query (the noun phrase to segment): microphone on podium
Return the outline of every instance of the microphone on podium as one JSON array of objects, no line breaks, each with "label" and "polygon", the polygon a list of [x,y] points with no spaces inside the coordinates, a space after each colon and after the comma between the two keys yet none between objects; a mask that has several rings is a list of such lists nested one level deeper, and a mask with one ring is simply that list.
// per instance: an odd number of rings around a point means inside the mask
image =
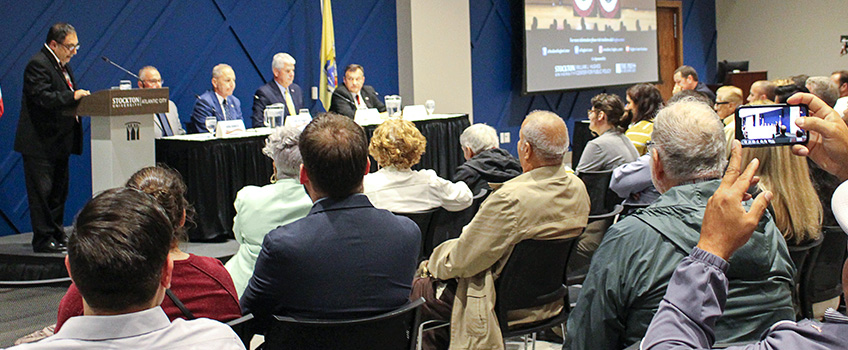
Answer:
[{"label": "microphone on podium", "polygon": [[122,70],[123,71],[139,80],[141,80],[139,76],[126,69],[119,65],[115,63],[106,57],[105,56],[101,56],[102,60]]}]

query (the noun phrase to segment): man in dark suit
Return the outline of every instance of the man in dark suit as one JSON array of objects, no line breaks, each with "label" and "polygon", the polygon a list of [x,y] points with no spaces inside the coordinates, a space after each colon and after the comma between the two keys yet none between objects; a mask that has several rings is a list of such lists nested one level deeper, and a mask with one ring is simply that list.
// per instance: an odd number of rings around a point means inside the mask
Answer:
[{"label": "man in dark suit", "polygon": [[420,242],[420,231],[412,220],[374,207],[362,192],[362,181],[370,166],[365,130],[348,118],[328,112],[309,123],[300,136],[299,147],[303,160],[300,170],[300,180],[314,204],[309,214],[300,220],[277,228],[266,235],[256,263],[254,273],[240,301],[243,313],[253,313],[258,320],[265,320],[273,314],[305,318],[335,319],[365,317],[389,311],[404,305],[409,298]]},{"label": "man in dark suit", "polygon": [[278,53],[273,58],[272,65],[272,69],[274,76],[274,80],[258,88],[254,96],[252,122],[252,128],[265,126],[264,121],[264,111],[267,105],[277,103],[282,103],[285,107],[285,116],[294,115],[298,113],[299,109],[303,107],[302,98],[302,91],[301,87],[293,82],[295,71],[295,59],[287,53]]},{"label": "man in dark suit", "polygon": [[207,132],[205,124],[206,117],[215,116],[218,121],[233,120],[242,120],[242,113],[239,98],[232,96],[235,86],[235,74],[232,68],[226,64],[218,64],[213,68],[212,77],[213,90],[207,91],[198,97],[192,112],[191,119],[187,125],[186,128],[189,133],[196,133]]},{"label": "man in dark suit", "polygon": [[32,244],[35,252],[63,252],[66,248],[66,238],[63,227],[65,202],[68,194],[69,180],[69,154],[81,154],[83,140],[81,123],[78,116],[63,115],[63,110],[75,108],[81,98],[90,94],[87,90],[77,89],[73,73],[67,64],[80,47],[74,27],[66,23],[56,23],[50,28],[43,48],[30,59],[24,73],[22,107],[15,138],[14,149],[22,154],[26,188],[28,197],[33,234]]},{"label": "man in dark suit", "polygon": [[333,94],[331,102],[330,111],[353,118],[357,109],[377,108],[379,112],[385,112],[387,109],[372,86],[364,85],[365,80],[363,67],[357,64],[350,64],[345,68],[344,85],[337,87]]}]

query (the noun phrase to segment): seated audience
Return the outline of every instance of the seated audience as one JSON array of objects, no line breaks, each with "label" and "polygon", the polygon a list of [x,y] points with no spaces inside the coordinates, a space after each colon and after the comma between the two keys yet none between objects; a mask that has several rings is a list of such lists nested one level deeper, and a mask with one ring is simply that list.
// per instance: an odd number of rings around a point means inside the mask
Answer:
[{"label": "seated audience", "polygon": [[307,217],[272,230],[264,239],[253,274],[241,299],[242,312],[253,313],[260,325],[267,323],[272,314],[303,318],[324,319],[344,319],[371,316],[398,308],[408,302],[420,247],[420,231],[412,220],[374,207],[362,193],[362,180],[369,168],[366,132],[350,118],[331,113],[316,118],[306,126],[300,137],[299,147],[303,162],[299,177],[314,204]]},{"label": "seated audience", "polygon": [[701,92],[693,90],[683,90],[673,94],[666,102],[666,106],[670,105],[681,100],[690,98],[696,101],[704,104],[713,109],[714,104],[707,95]]},{"label": "seated audience", "polygon": [[741,89],[737,87],[728,85],[726,86],[719,87],[716,92],[717,95],[714,109],[725,125],[729,125],[734,122],[735,111],[737,107],[744,104],[742,95],[743,93]]},{"label": "seated audience", "polygon": [[508,152],[500,148],[496,130],[490,126],[483,124],[474,124],[465,129],[460,136],[460,144],[466,161],[458,167],[452,181],[466,183],[474,195],[481,192],[482,188],[491,191],[490,183],[503,183],[521,174],[521,167],[519,161]]},{"label": "seated audience", "polygon": [[232,95],[236,84],[236,78],[233,70],[228,64],[218,64],[213,68],[211,81],[213,86],[213,90],[206,91],[197,98],[191,115],[191,120],[186,125],[188,133],[196,133],[209,132],[206,128],[206,118],[214,116],[218,121],[235,120],[242,120],[242,113],[239,99]]},{"label": "seated audience", "polygon": [[345,69],[343,84],[339,86],[334,90],[329,111],[352,118],[355,117],[356,110],[361,109],[375,108],[380,112],[385,112],[386,108],[379,95],[371,85],[364,85],[365,78],[364,75],[364,69],[361,65],[355,64],[350,64]]},{"label": "seated audience", "polygon": [[830,107],[834,107],[836,102],[839,97],[839,90],[838,85],[833,82],[829,77],[820,76],[809,77],[806,83],[807,90],[821,99]]},{"label": "seated audience", "polygon": [[271,184],[260,187],[254,186],[246,186],[239,191],[234,202],[236,213],[233,224],[233,231],[240,248],[225,265],[233,280],[236,292],[241,296],[252,274],[264,237],[271,231],[279,226],[285,225],[306,216],[313,204],[298,179],[301,162],[300,152],[298,148],[299,130],[293,127],[278,127],[268,137],[262,153],[272,159],[275,171],[271,178]]},{"label": "seated audience", "polygon": [[[749,239],[756,239],[755,229],[772,196],[770,191],[758,196],[748,211],[740,202],[746,198],[746,190],[755,183],[753,177],[760,162],[749,163],[743,173],[741,167],[740,146],[737,142],[727,171],[720,187],[710,199],[706,208],[698,244],[677,267],[668,286],[665,295],[641,345],[641,349],[652,350],[677,349],[710,349],[716,340],[715,333],[716,325],[722,322],[728,295],[734,295],[728,290],[730,269],[745,263],[737,258],[737,250],[748,245]],[[810,158],[844,182],[848,177],[848,129],[837,113],[824,102],[810,94],[797,94],[787,101],[792,104],[804,103],[809,105],[812,116],[796,123],[812,134],[808,145],[793,145],[793,153]],[[770,326],[757,343],[744,346],[731,346],[726,349],[771,349],[775,350],[796,349],[848,349],[848,326],[843,315],[831,309],[825,313],[824,323],[806,319],[799,322],[783,321]],[[848,265],[844,266],[842,276],[848,275]]]},{"label": "seated audience", "polygon": [[837,85],[838,89],[839,97],[836,102],[833,108],[845,119],[848,115],[845,111],[848,111],[848,71],[844,70],[833,72],[830,78]]},{"label": "seated audience", "polygon": [[273,56],[272,65],[273,80],[258,88],[255,93],[252,110],[252,127],[255,128],[265,126],[264,115],[264,111],[268,105],[279,103],[285,107],[284,112],[285,116],[295,115],[299,113],[299,109],[303,107],[303,95],[301,87],[293,81],[295,74],[295,67],[296,61],[292,56],[286,53],[278,53]]},{"label": "seated audience", "polygon": [[473,194],[465,182],[453,183],[440,177],[432,170],[412,170],[411,167],[417,164],[425,150],[426,139],[411,121],[399,119],[391,119],[385,121],[376,128],[370,141],[369,152],[381,168],[377,172],[366,175],[363,181],[365,195],[376,208],[384,209],[397,213],[410,213],[441,207],[449,211],[463,210],[471,205]]},{"label": "seated audience", "polygon": [[599,94],[591,99],[592,108],[588,112],[590,122],[589,129],[600,136],[590,141],[586,145],[575,170],[578,174],[583,171],[599,171],[610,170],[622,164],[634,161],[639,155],[632,142],[624,134],[624,124],[622,120],[624,109],[622,102],[618,96],[607,94]]},{"label": "seated audience", "polygon": [[752,84],[749,91],[749,95],[747,98],[747,102],[750,103],[757,101],[765,100],[768,105],[775,99],[774,89],[775,91],[776,86],[773,82],[765,80],[761,80],[753,83]]},{"label": "seated audience", "polygon": [[788,84],[786,85],[780,85],[776,87],[775,92],[775,103],[786,103],[786,100],[793,95],[798,92],[809,93],[806,87],[799,87],[794,84]]},{"label": "seated audience", "polygon": [[690,66],[685,65],[676,69],[673,75],[673,80],[675,84],[673,90],[673,94],[676,94],[681,91],[688,90],[693,90],[701,93],[708,97],[711,105],[715,102],[716,96],[708,86],[702,82],[699,82],[698,75],[694,68]]},{"label": "seated audience", "polygon": [[[241,316],[238,300],[230,275],[218,259],[186,253],[180,250],[179,243],[187,241],[185,223],[190,222],[193,212],[185,198],[186,187],[177,171],[161,167],[148,167],[140,170],[131,176],[125,187],[137,189],[153,196],[165,211],[171,224],[172,230],[169,259],[173,261],[173,273],[169,289],[178,300],[174,300],[171,296],[167,296],[161,306],[170,320],[180,319],[207,318],[223,321],[233,320]],[[84,314],[83,297],[76,284],[72,284],[63,298],[59,306],[56,330],[60,330],[70,318]],[[181,311],[177,301],[181,302],[191,314],[186,314]]]},{"label": "seated audience", "polygon": [[663,105],[663,98],[658,88],[654,84],[641,83],[630,87],[626,92],[625,117],[623,118],[629,122],[629,126],[624,134],[630,139],[640,155],[644,155],[647,150],[647,144],[650,140],[651,132],[653,128],[653,119],[658,111]]},{"label": "seated audience", "polygon": [[651,177],[650,153],[646,153],[633,162],[623,164],[615,168],[613,172],[609,187],[612,190],[620,197],[625,198],[624,204],[641,205],[650,204],[654,202],[660,195],[653,184]]},{"label": "seated audience", "polygon": [[242,342],[228,326],[209,319],[184,320],[178,319],[171,321],[160,306],[172,281],[174,234],[172,215],[151,196],[132,188],[115,188],[98,194],[85,205],[77,216],[68,245],[68,254],[65,261],[69,273],[82,298],[83,316],[70,318],[56,334],[38,342],[21,345],[13,349],[244,349]]},{"label": "seated audience", "polygon": [[[554,113],[546,111],[534,111],[526,117],[519,132],[518,153],[524,173],[506,182],[489,195],[476,215],[464,229],[459,238],[449,240],[436,247],[429,260],[422,263],[422,274],[447,282],[438,308],[425,308],[425,318],[450,320],[450,337],[444,328],[423,334],[427,339],[425,344],[432,348],[446,349],[449,341],[450,349],[502,349],[504,343],[494,310],[495,301],[495,280],[509,257],[513,247],[521,241],[529,239],[542,240],[563,239],[579,235],[586,224],[589,211],[589,199],[584,184],[562,166],[562,158],[568,147],[568,133],[564,121]],[[510,324],[527,323],[557,315],[564,305],[561,300],[542,307],[525,310],[508,315]],[[420,296],[430,283],[425,279],[425,283],[415,283],[416,288],[425,287],[413,292],[413,297]],[[434,280],[436,290],[440,290],[443,283]]]},{"label": "seated audience", "polygon": [[[708,199],[720,185],[720,177],[727,161],[722,123],[710,107],[692,100],[683,100],[662,109],[655,120],[651,158],[652,179],[661,196],[654,204],[623,219],[610,227],[594,256],[576,305],[568,319],[564,349],[621,349],[633,344],[642,338],[668,284],[676,263],[682,260],[696,245],[702,217]],[[784,239],[768,214],[757,225],[757,233],[733,260],[740,263],[728,273],[731,297],[727,301],[727,317],[717,324],[715,338],[723,342],[754,341],[776,321],[793,319],[795,315],[791,300],[794,269]]]}]

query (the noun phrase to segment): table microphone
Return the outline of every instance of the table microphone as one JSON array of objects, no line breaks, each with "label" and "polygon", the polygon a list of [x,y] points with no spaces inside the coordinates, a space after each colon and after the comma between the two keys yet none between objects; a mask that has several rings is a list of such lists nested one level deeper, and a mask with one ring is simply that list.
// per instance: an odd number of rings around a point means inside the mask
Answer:
[{"label": "table microphone", "polygon": [[105,56],[101,56],[102,60],[120,69],[130,75],[134,77],[140,81],[141,80],[139,76],[133,73],[119,65],[115,63],[106,57]]}]

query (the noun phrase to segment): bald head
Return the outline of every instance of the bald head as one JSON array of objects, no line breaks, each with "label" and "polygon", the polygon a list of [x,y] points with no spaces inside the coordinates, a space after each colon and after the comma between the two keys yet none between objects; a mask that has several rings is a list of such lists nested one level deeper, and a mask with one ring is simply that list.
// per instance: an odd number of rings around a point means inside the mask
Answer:
[{"label": "bald head", "polygon": [[751,85],[750,92],[747,100],[749,103],[754,101],[763,100],[774,101],[775,97],[775,92],[776,86],[773,82],[765,80],[761,80],[755,82]]},{"label": "bald head", "polygon": [[519,157],[523,168],[525,172],[544,166],[558,165],[562,163],[562,158],[566,151],[569,143],[567,127],[562,119],[555,113],[548,111],[534,111],[527,116],[522,124],[520,132]]}]

